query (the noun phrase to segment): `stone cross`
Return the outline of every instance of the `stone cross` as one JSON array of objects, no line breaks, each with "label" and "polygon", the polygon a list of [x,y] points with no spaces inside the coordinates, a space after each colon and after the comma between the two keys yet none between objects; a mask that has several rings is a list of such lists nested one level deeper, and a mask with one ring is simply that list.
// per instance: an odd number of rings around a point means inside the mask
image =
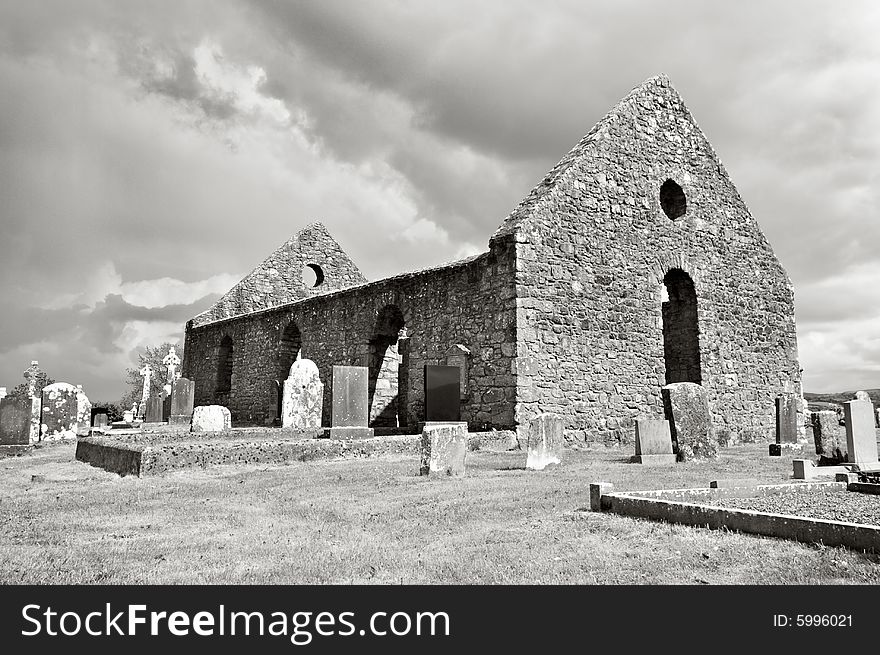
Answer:
[{"label": "stone cross", "polygon": [[175,351],[175,347],[171,346],[167,355],[163,358],[162,362],[167,368],[168,375],[167,380],[167,384],[173,384],[177,378],[176,371],[181,362]]},{"label": "stone cross", "polygon": [[149,397],[150,393],[150,387],[151,377],[153,372],[151,367],[147,362],[140,370],[139,372],[144,378],[143,390],[142,395],[142,403],[145,403]]},{"label": "stone cross", "polygon": [[31,365],[23,372],[23,376],[27,379],[29,397],[34,397],[37,395],[37,391],[36,387],[38,382],[38,378],[42,373],[37,360],[32,360]]}]

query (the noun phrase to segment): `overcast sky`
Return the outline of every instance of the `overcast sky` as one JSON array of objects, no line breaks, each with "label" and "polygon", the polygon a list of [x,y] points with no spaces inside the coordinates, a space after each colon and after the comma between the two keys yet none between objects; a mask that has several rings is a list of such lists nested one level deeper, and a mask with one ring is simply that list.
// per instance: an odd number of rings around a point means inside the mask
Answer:
[{"label": "overcast sky", "polygon": [[684,98],[787,270],[795,286],[800,356],[807,392],[880,387],[880,7],[874,2],[585,1],[375,2],[357,1],[263,2],[232,0],[150,2],[7,0],[0,7],[0,384],[13,388],[33,358],[56,380],[82,384],[92,400],[116,400],[124,393],[124,372],[144,346],[182,339],[183,323],[215,300],[297,230],[320,219],[371,280],[484,251],[492,231],[557,161],[627,92],[647,78],[664,71]]}]

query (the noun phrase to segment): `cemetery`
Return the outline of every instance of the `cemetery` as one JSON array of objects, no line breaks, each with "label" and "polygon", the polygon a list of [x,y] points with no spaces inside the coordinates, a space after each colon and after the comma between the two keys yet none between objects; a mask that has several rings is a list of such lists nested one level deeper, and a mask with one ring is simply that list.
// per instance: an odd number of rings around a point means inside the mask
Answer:
[{"label": "cemetery", "polygon": [[[110,495],[88,501],[106,509],[119,498],[112,515],[136,539],[152,533],[140,503],[143,492],[162,501],[149,510],[169,521],[161,503],[173,506],[196,543],[199,530],[213,530],[194,509],[171,497],[171,489],[189,489],[193,503],[224,505],[214,511],[232,535],[243,521],[247,547],[264,527],[254,508],[255,498],[274,500],[258,510],[293,524],[321,552],[325,526],[360,569],[305,575],[309,581],[364,580],[363,556],[347,534],[356,528],[389,550],[404,542],[410,553],[392,566],[377,546],[370,552],[390,568],[424,566],[417,537],[401,536],[419,525],[441,542],[466,522],[469,553],[488,569],[499,558],[515,572],[501,581],[532,580],[519,562],[542,552],[542,521],[552,525],[550,536],[574,549],[586,541],[600,552],[603,526],[634,532],[648,551],[661,521],[663,544],[706,540],[717,548],[756,537],[725,535],[731,531],[853,551],[844,557],[859,574],[878,582],[874,557],[880,553],[878,410],[864,391],[843,404],[842,420],[835,411],[809,411],[801,388],[791,283],[708,143],[668,80],[661,75],[638,86],[586,135],[500,225],[484,254],[438,267],[369,283],[322,225],[314,224],[291,238],[204,313],[187,322],[182,359],[173,346],[162,356],[162,369],[139,367],[138,398],[119,420],[91,402],[83,386],[61,381],[41,387],[38,361],[24,371],[28,397],[0,397],[0,464],[10,473],[4,488],[10,503],[22,508],[48,484],[67,491],[54,496],[62,507],[85,480]],[[562,572],[550,561],[537,564],[538,580],[589,580],[593,568]],[[649,233],[653,249],[634,245],[626,230]],[[385,532],[372,534],[367,523],[386,511]],[[263,495],[238,498],[230,479]],[[265,532],[279,542],[291,536],[271,526]],[[298,276],[304,267],[316,274],[311,287]],[[169,572],[162,581],[189,580],[184,572]],[[509,529],[530,549],[510,546]],[[659,136],[664,130],[681,136],[676,142]],[[618,571],[611,578],[639,582]],[[552,560],[573,563],[563,551]],[[703,527],[726,533],[706,537]],[[747,275],[736,265],[749,260]]]}]

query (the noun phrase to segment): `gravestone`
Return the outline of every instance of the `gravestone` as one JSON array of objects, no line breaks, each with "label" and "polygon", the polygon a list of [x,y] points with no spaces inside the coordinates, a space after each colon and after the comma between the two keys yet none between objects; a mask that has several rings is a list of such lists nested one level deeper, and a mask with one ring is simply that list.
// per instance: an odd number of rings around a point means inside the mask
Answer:
[{"label": "gravestone", "polygon": [[5,397],[0,400],[0,451],[14,452],[27,449],[30,445],[30,401]]},{"label": "gravestone", "polygon": [[666,417],[670,424],[673,446],[679,462],[688,460],[718,458],[718,446],[715,436],[706,391],[702,386],[694,383],[682,382],[667,385],[661,388]]},{"label": "gravestone", "polygon": [[847,449],[845,431],[840,428],[837,411],[825,411],[811,412],[810,417],[813,430],[816,454],[820,456],[819,465],[836,465],[846,461]]},{"label": "gravestone", "polygon": [[424,376],[425,422],[457,422],[461,420],[460,409],[461,394],[460,387],[460,371],[458,366],[434,365],[425,365]]},{"label": "gravestone", "polygon": [[231,429],[231,415],[229,409],[223,406],[218,405],[196,406],[193,412],[191,427],[191,432],[214,432],[227,430]]},{"label": "gravestone", "polygon": [[439,474],[454,477],[465,476],[465,458],[467,450],[467,429],[465,424],[426,426],[423,430],[421,440],[420,467],[420,475]]},{"label": "gravestone", "polygon": [[7,388],[5,387],[0,387],[0,400],[1,400],[7,396]]},{"label": "gravestone", "polygon": [[654,464],[658,465],[675,464],[676,456],[673,451],[669,421],[661,419],[637,419],[635,431],[635,454],[633,461],[643,464]]},{"label": "gravestone", "polygon": [[368,385],[368,368],[359,366],[333,366],[332,370],[331,407],[331,426],[323,435],[334,439],[357,438],[365,438],[374,436],[374,430],[368,427],[369,408]]},{"label": "gravestone", "polygon": [[775,399],[776,411],[776,444],[792,443],[793,444],[798,442],[798,421],[797,417],[798,399],[796,395],[792,394],[782,394]]},{"label": "gravestone", "polygon": [[92,427],[103,428],[109,425],[109,409],[102,407],[92,407],[90,421]]},{"label": "gravestone", "polygon": [[132,410],[125,410],[123,414],[123,422],[131,424],[134,420],[136,412]]},{"label": "gravestone", "polygon": [[146,409],[144,418],[144,422],[149,423],[158,423],[162,422],[163,404],[163,399],[159,396],[152,396],[147,399],[146,405]]},{"label": "gravestone", "polygon": [[844,408],[846,431],[847,453],[847,462],[856,464],[862,467],[875,467],[878,463],[878,453],[874,421],[874,410],[870,400],[854,400],[844,403]]},{"label": "gravestone", "polygon": [[175,382],[172,389],[169,423],[173,425],[189,424],[191,422],[194,408],[194,381],[187,378],[180,377]]},{"label": "gravestone", "polygon": [[162,421],[166,423],[169,419],[171,414],[171,410],[172,400],[170,392],[166,393],[163,393],[161,397],[162,403]]},{"label": "gravestone", "polygon": [[79,404],[78,399],[79,391],[75,386],[67,383],[54,383],[43,388],[41,404],[41,440],[51,441],[76,438],[78,430],[78,420]]},{"label": "gravestone", "polygon": [[145,419],[145,415],[150,394],[150,388],[153,371],[148,362],[139,370],[139,374],[144,377],[141,400],[138,406],[137,411],[136,418],[141,419]]},{"label": "gravestone", "polygon": [[308,429],[320,428],[323,400],[323,388],[318,369],[314,362],[308,359],[302,358],[291,364],[289,376],[284,383],[282,405],[282,428]]},{"label": "gravestone", "polygon": [[564,422],[561,416],[545,413],[532,418],[529,423],[527,445],[528,450],[527,454],[526,469],[535,470],[542,470],[550,464],[557,464],[561,463],[562,450],[564,446]]}]

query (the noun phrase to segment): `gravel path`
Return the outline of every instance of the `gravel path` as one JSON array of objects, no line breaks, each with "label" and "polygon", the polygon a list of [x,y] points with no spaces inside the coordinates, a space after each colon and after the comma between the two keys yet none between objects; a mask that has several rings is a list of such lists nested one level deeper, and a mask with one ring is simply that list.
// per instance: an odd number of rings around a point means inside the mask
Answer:
[{"label": "gravel path", "polygon": [[751,498],[725,498],[712,501],[710,505],[736,509],[741,509],[769,513],[790,515],[820,519],[880,526],[880,495],[866,494],[837,489],[824,489],[807,492],[782,492],[770,496]]}]

